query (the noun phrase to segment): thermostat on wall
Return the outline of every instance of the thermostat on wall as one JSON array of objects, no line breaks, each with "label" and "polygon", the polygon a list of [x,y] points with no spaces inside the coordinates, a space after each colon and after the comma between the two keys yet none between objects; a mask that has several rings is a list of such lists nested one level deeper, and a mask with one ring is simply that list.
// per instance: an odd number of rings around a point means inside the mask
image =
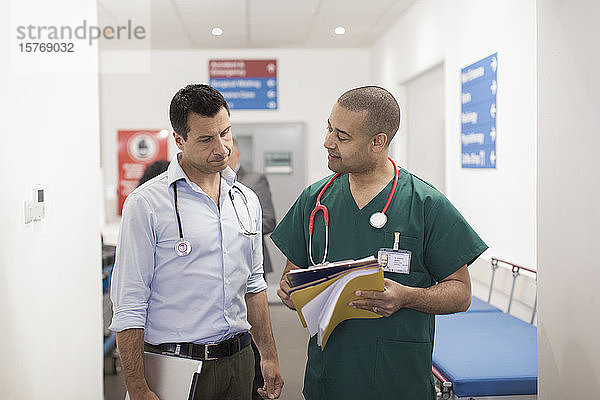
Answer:
[{"label": "thermostat on wall", "polygon": [[45,217],[45,208],[44,189],[41,185],[36,185],[33,189],[33,200],[25,200],[25,224],[29,223],[33,221],[39,221]]}]

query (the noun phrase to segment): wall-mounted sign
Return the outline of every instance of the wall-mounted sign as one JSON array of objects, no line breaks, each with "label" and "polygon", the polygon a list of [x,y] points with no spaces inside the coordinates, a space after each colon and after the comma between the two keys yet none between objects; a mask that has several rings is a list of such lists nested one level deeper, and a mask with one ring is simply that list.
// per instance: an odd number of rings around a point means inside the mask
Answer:
[{"label": "wall-mounted sign", "polygon": [[292,174],[293,170],[292,163],[292,157],[291,152],[273,151],[268,151],[264,153],[264,172],[268,174]]},{"label": "wall-mounted sign", "polygon": [[118,130],[118,155],[119,173],[118,196],[118,211],[120,216],[125,199],[137,186],[139,180],[143,174],[147,165],[159,160],[167,160],[167,143],[168,131],[164,130],[142,130],[138,131],[122,130]]},{"label": "wall-mounted sign", "polygon": [[231,109],[267,109],[274,110],[278,108],[277,95],[277,60],[209,60],[209,67],[210,85],[222,93]]},{"label": "wall-mounted sign", "polygon": [[497,52],[481,60],[462,69],[461,74],[461,101],[462,105],[461,112],[461,162],[462,168],[496,168],[496,138],[497,134],[496,127],[497,101],[496,101],[498,88],[497,77],[497,71],[498,65]]}]

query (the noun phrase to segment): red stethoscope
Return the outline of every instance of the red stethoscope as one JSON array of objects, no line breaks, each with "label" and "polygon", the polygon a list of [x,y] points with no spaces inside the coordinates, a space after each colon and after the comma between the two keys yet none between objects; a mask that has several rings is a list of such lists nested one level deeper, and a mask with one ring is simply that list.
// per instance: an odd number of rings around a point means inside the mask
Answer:
[{"label": "red stethoscope", "polygon": [[[310,214],[309,223],[309,257],[312,265],[316,265],[312,256],[312,239],[315,217],[318,212],[322,210],[324,219],[325,231],[325,246],[324,255],[321,263],[324,263],[326,259],[328,250],[329,226],[329,217],[328,208],[321,203],[322,196],[334,180],[342,174],[336,173],[324,186],[317,197],[315,206]],[[397,186],[399,171],[394,161],[388,157],[388,159],[394,167],[395,172],[393,185],[386,203],[381,212],[376,212],[371,215],[369,221],[371,226],[378,229],[382,228],[387,222],[386,212],[394,195]]]}]

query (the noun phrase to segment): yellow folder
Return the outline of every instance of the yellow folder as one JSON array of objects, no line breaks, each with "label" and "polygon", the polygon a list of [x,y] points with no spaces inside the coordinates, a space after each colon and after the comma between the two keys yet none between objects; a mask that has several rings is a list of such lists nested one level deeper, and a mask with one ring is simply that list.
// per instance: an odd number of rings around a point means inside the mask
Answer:
[{"label": "yellow folder", "polygon": [[[336,326],[341,322],[348,319],[357,318],[379,318],[382,316],[369,310],[357,309],[348,306],[348,302],[361,298],[355,295],[356,290],[367,290],[384,291],[384,277],[382,269],[378,267],[368,267],[367,269],[377,270],[372,273],[358,276],[352,278],[350,274],[356,273],[359,268],[348,271],[316,285],[307,287],[293,292],[291,296],[303,326],[307,327],[306,320],[302,310],[305,306],[321,293],[339,280],[345,277],[350,279],[343,286],[330,293],[328,298],[339,295],[334,305],[332,310],[320,310],[324,313],[330,314],[320,316],[319,327],[319,335],[321,347],[324,348],[326,343]],[[320,325],[325,324],[324,329]],[[330,320],[326,323],[327,318]]]}]

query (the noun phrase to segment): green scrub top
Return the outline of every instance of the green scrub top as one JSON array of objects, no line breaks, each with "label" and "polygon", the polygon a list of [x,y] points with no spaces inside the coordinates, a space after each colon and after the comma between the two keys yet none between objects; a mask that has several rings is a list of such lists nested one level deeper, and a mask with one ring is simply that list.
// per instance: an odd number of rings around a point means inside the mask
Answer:
[{"label": "green scrub top", "polygon": [[[399,248],[411,251],[410,272],[406,274],[385,272],[385,277],[411,287],[429,287],[449,276],[466,264],[472,263],[487,247],[461,215],[444,196],[432,186],[400,168],[397,188],[387,212],[388,221],[382,229],[373,228],[368,222],[371,214],[382,210],[391,191],[393,180],[367,205],[359,210],[351,194],[347,174],[340,175],[323,194],[321,201],[329,209],[329,248],[327,258],[329,262],[375,256],[380,248],[392,248],[394,241],[394,232],[400,232]],[[410,309],[401,309],[391,316],[377,319],[355,319],[344,321],[336,327],[323,351],[316,345],[316,334],[309,342],[303,393],[307,400],[397,399],[408,400],[435,400],[435,391],[431,369],[434,332],[434,316]],[[319,192],[331,176],[306,188],[271,235],[273,241],[293,264],[306,269],[310,264],[308,250],[308,222]],[[313,260],[319,264],[324,254],[325,232],[322,211],[315,218],[312,242]]]}]

